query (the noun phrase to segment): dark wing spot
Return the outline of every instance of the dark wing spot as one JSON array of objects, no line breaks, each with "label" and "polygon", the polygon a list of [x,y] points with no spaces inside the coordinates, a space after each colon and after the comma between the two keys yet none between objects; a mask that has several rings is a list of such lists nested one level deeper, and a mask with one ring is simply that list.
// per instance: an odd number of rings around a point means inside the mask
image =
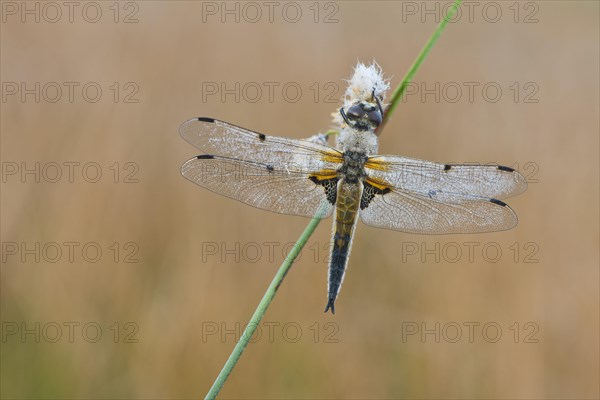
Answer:
[{"label": "dark wing spot", "polygon": [[199,155],[195,158],[200,159],[214,159],[214,156],[212,155]]},{"label": "dark wing spot", "polygon": [[450,170],[452,166],[448,164],[445,164],[444,167],[444,171],[448,171]]},{"label": "dark wing spot", "polygon": [[374,199],[375,195],[384,195],[390,192],[392,189],[385,187],[387,188],[381,189],[377,188],[365,181],[363,184],[364,189],[361,198],[360,205],[360,209],[363,210],[368,207],[372,200]]},{"label": "dark wing spot", "polygon": [[335,205],[337,197],[337,186],[338,178],[332,178],[323,180],[319,180],[317,176],[310,176],[309,179],[310,180],[317,185],[323,186],[327,200],[330,204]]},{"label": "dark wing spot", "polygon": [[504,166],[498,166],[497,169],[501,171],[509,172],[513,172],[516,171],[512,168]]},{"label": "dark wing spot", "polygon": [[197,120],[203,122],[213,123],[216,121],[212,118],[204,117],[198,117]]},{"label": "dark wing spot", "polygon": [[432,198],[436,195],[436,191],[434,190],[429,190],[428,195],[431,199]]},{"label": "dark wing spot", "polygon": [[491,198],[490,201],[492,203],[505,207],[508,205],[502,201],[501,201],[497,199]]},{"label": "dark wing spot", "polygon": [[261,135],[259,132],[258,137],[260,141],[265,141],[266,137],[266,135],[262,134]]}]

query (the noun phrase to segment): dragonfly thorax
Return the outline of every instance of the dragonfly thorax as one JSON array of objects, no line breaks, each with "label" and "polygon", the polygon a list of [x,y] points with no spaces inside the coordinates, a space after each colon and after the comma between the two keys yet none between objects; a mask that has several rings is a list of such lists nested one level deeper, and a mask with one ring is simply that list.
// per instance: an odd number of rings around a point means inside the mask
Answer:
[{"label": "dragonfly thorax", "polygon": [[377,154],[378,146],[378,139],[373,130],[360,131],[348,126],[341,130],[337,138],[337,147],[344,152],[354,152],[369,155]]},{"label": "dragonfly thorax", "polygon": [[364,166],[368,158],[364,152],[346,151],[343,155],[344,161],[339,171],[342,175],[345,181],[349,183],[357,183],[358,181],[366,176]]}]

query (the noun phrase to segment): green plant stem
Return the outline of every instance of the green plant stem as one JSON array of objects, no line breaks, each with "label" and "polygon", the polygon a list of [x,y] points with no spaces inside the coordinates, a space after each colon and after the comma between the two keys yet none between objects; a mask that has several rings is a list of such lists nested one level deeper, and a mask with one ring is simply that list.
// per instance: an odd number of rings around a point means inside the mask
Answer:
[{"label": "green plant stem", "polygon": [[390,102],[386,110],[382,123],[377,130],[377,134],[379,135],[392,115],[399,103],[408,85],[433,46],[436,42],[446,26],[448,21],[454,16],[462,0],[456,0],[449,9],[447,15],[441,20],[436,29],[430,37],[404,77],[401,84],[395,89],[390,98]]},{"label": "green plant stem", "polygon": [[[248,343],[254,333],[283,280],[291,267],[294,261],[322,219],[317,216],[310,221],[310,222],[280,267],[270,284],[243,333],[224,366],[204,399],[215,399],[224,384],[235,366]],[[448,19],[452,18],[461,0],[455,0],[454,4],[449,10],[447,16],[441,21],[436,29],[423,48],[401,83],[392,94],[391,101],[386,111],[383,122],[378,130],[378,135],[397,106],[407,86],[443,30],[447,23]],[[335,134],[336,131],[330,130],[325,134],[330,135]]]},{"label": "green plant stem", "polygon": [[259,304],[251,318],[240,339],[234,348],[231,354],[205,398],[214,400],[240,357],[260,322],[283,280],[301,250],[320,222],[322,218],[314,217],[310,222],[292,249],[288,254],[277,272]]}]

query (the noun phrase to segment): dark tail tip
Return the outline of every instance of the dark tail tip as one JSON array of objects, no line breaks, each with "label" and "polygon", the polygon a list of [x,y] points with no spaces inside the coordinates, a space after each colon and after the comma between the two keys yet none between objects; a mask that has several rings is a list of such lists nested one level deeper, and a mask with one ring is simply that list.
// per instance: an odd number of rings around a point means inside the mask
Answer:
[{"label": "dark tail tip", "polygon": [[328,301],[326,308],[324,312],[326,313],[331,309],[332,314],[335,314],[335,310],[334,306],[335,300],[334,298],[330,298]]}]

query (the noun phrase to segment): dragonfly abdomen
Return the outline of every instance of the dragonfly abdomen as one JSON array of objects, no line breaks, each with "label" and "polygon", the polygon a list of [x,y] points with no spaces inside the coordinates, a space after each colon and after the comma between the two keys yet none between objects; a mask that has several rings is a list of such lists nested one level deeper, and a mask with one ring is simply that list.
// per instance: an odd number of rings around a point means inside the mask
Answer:
[{"label": "dragonfly abdomen", "polygon": [[334,304],[341,287],[349,257],[354,230],[359,208],[362,191],[362,185],[359,183],[349,182],[344,179],[339,184],[336,202],[336,214],[334,222],[333,242],[329,268],[328,293],[328,301],[325,312],[330,310],[334,313]]}]

